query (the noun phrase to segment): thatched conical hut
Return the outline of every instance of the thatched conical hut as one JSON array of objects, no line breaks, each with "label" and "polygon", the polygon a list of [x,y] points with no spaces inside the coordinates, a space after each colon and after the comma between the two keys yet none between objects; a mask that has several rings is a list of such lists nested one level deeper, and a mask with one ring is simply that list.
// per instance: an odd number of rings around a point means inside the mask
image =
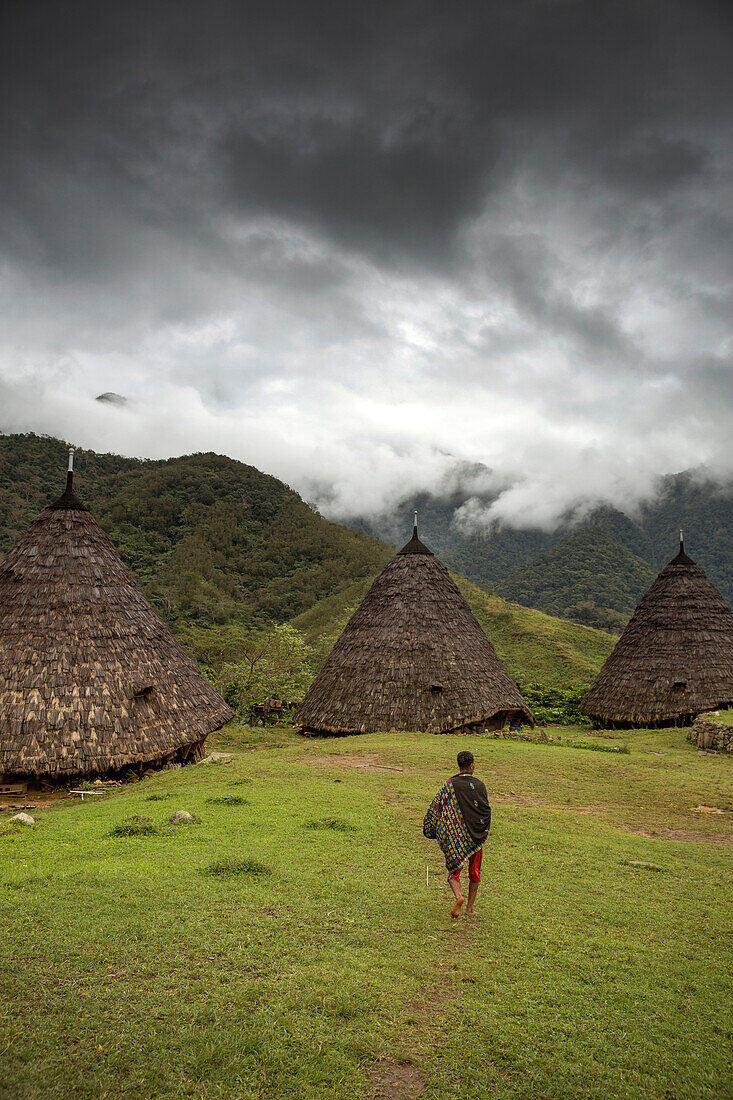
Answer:
[{"label": "thatched conical hut", "polygon": [[614,728],[686,726],[700,713],[733,703],[733,613],[704,572],[686,553],[681,538],[679,552],[661,572],[642,599],[620,638],[582,702],[580,710],[591,718],[596,727]]},{"label": "thatched conical hut", "polygon": [[418,538],[416,524],[412,539],[385,567],[344,629],[300,707],[297,720],[304,733],[349,734],[395,729],[443,733],[502,727],[508,722],[534,724],[534,717],[443,564]]},{"label": "thatched conical hut", "polygon": [[190,659],[143,596],[109,540],[84,504],[73,493],[71,463],[65,493],[41,513],[0,566],[0,776],[59,779],[102,774],[132,766],[197,758],[207,735],[230,720],[232,712]]}]

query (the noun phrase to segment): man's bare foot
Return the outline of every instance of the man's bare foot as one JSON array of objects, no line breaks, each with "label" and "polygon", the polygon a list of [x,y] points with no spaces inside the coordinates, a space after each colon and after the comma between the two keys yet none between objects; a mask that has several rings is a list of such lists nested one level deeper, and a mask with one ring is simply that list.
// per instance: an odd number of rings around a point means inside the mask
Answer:
[{"label": "man's bare foot", "polygon": [[465,916],[471,916],[476,915],[474,910],[471,906],[466,908]]},{"label": "man's bare foot", "polygon": [[460,916],[461,909],[464,903],[464,899],[462,896],[458,896],[451,910],[451,919],[456,919]]}]

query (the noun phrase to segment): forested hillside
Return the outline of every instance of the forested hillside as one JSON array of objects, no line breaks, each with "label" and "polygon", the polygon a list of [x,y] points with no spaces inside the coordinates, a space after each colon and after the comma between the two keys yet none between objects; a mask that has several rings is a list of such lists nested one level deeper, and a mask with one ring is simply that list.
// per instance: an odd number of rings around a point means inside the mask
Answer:
[{"label": "forested hillside", "polygon": [[509,572],[496,585],[497,594],[528,607],[533,606],[553,615],[609,630],[621,631],[636,607],[640,595],[650,586],[656,575],[655,569],[646,561],[628,549],[616,538],[600,527],[590,526],[575,531],[547,552]]}]

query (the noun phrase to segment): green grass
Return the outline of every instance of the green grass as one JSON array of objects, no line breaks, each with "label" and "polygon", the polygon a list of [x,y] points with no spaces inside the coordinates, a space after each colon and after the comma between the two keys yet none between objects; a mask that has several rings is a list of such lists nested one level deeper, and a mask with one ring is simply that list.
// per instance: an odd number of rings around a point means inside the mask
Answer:
[{"label": "green grass", "polygon": [[[457,585],[512,676],[523,685],[538,683],[546,687],[566,687],[572,682],[591,683],[618,640],[613,635],[548,615],[504,600],[478,585],[454,575]],[[316,652],[318,663],[322,663],[354,608],[361,602],[371,582],[366,580],[357,582],[322,600],[293,620],[293,625],[303,633]]]},{"label": "green grass", "polygon": [[[717,1099],[731,1094],[730,896],[733,789],[729,759],[697,754],[681,730],[624,732],[628,755],[508,740],[385,734],[330,740],[303,740],[286,730],[229,729],[217,740],[235,752],[234,761],[165,772],[101,799],[62,803],[37,815],[36,827],[0,831],[2,950],[0,1096],[20,1100],[43,1098],[273,1098],[369,1098],[373,1072],[386,1062],[420,1067],[426,1098],[602,1098]],[[493,806],[493,828],[484,856],[477,917],[451,924],[443,864],[437,846],[420,834],[423,812],[463,746],[473,749]],[[133,815],[151,817],[158,835],[111,838],[110,829]],[[177,808],[199,816],[197,829],[178,829],[166,823]],[[232,807],[207,801],[225,797],[247,780],[247,805]],[[346,822],[352,829],[305,827],[313,822]],[[723,815],[694,812],[700,804],[725,810]],[[617,743],[583,731],[584,742]],[[579,732],[562,728],[563,741]]]}]

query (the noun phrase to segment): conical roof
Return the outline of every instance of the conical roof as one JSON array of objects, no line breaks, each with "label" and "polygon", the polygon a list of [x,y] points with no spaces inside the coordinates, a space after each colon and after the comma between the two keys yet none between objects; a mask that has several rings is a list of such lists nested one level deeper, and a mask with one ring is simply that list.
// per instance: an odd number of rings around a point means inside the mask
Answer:
[{"label": "conical roof", "polygon": [[229,721],[233,714],[147,602],[108,538],[89,511],[73,493],[70,473],[65,494],[42,512],[0,565],[0,774],[57,777],[101,773],[161,758],[200,744],[206,735]]},{"label": "conical roof", "polygon": [[385,567],[344,629],[300,707],[297,720],[305,731],[343,734],[395,729],[441,733],[483,723],[503,726],[507,720],[535,723],[531,712],[446,569],[418,537],[416,526],[411,540]]},{"label": "conical roof", "polygon": [[660,573],[641,601],[612,652],[582,702],[580,709],[600,725],[637,726],[663,726],[687,720],[692,716],[733,702],[733,612],[700,567],[685,553],[682,541],[679,552]]}]

